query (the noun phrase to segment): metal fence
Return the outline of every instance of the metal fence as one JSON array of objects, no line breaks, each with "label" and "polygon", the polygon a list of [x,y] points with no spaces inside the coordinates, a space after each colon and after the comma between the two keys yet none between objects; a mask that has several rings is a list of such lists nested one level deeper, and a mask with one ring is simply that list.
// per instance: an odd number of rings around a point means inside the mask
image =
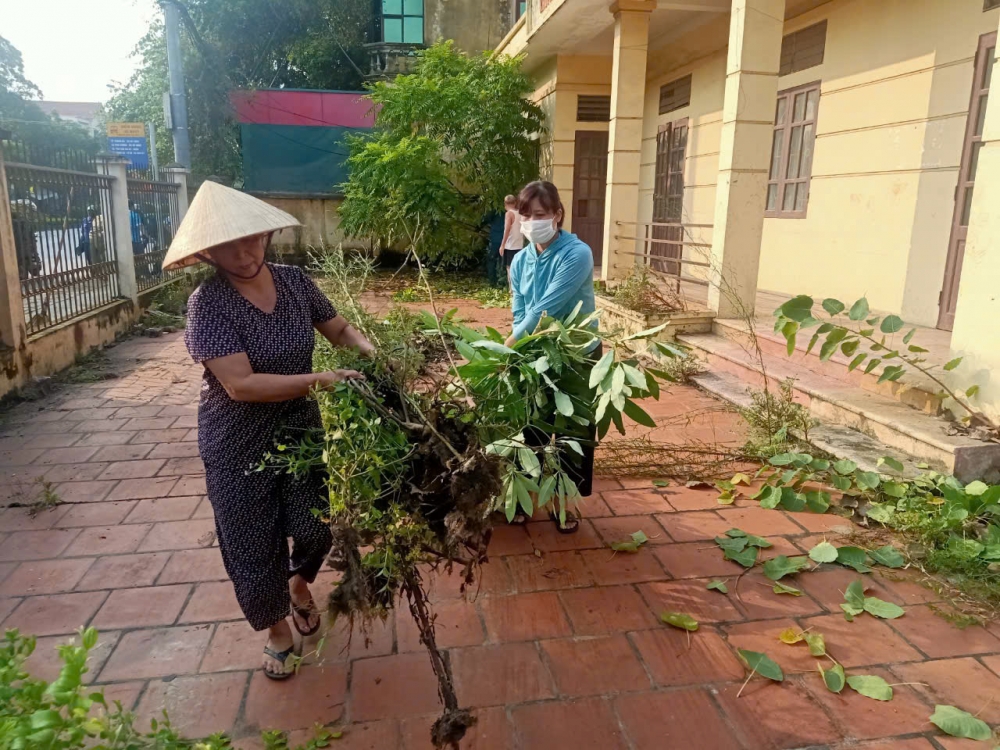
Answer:
[{"label": "metal fence", "polygon": [[127,182],[129,200],[131,236],[137,284],[140,291],[151,288],[174,276],[176,272],[163,272],[160,267],[179,222],[178,185],[174,183],[130,178]]},{"label": "metal fence", "polygon": [[[114,231],[111,207],[111,177],[96,173],[93,167],[87,172],[16,162],[12,159],[6,165],[16,255],[23,299],[27,334],[35,334],[111,302],[119,296]],[[19,155],[7,142],[4,146],[5,154]]]}]

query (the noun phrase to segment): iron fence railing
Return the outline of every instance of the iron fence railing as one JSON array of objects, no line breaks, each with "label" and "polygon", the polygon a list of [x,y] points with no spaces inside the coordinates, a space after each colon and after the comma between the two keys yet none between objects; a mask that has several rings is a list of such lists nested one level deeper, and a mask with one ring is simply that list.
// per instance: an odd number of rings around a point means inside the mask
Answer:
[{"label": "iron fence railing", "polygon": [[[110,303],[119,296],[111,197],[112,178],[106,175],[16,162],[11,159],[6,165],[16,257],[22,292],[27,333],[32,335]],[[5,156],[11,153],[4,144]]]},{"label": "iron fence railing", "polygon": [[0,140],[0,147],[4,149],[5,159],[9,162],[61,169],[79,172],[98,173],[95,156],[98,151],[96,143],[91,149],[75,148],[57,148],[42,142],[31,142],[18,139],[4,139]]},{"label": "iron fence railing", "polygon": [[172,272],[164,273],[160,267],[179,222],[178,185],[174,183],[130,178],[127,182],[129,199],[131,238],[137,283],[140,291],[146,290],[163,282],[176,274]]},{"label": "iron fence railing", "polygon": [[711,230],[714,225],[673,222],[649,222],[639,223],[618,221],[615,240],[634,241],[642,252],[625,252],[621,255],[640,258],[647,271],[671,283],[679,293],[683,282],[707,287],[710,283],[704,276],[685,273],[685,269],[710,269],[712,264],[706,260],[684,257],[686,248],[694,248],[693,254],[707,259],[712,244],[694,237],[692,230]]}]

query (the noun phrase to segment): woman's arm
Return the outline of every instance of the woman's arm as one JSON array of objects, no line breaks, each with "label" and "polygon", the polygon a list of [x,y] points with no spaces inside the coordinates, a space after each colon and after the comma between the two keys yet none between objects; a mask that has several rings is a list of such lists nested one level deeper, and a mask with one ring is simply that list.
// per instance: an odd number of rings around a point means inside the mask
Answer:
[{"label": "woman's arm", "polygon": [[295,375],[283,375],[255,373],[246,353],[239,353],[208,360],[203,363],[220,382],[232,400],[243,402],[279,402],[307,396],[314,387],[326,388],[336,382],[363,377],[355,371],[343,370]]},{"label": "woman's arm", "polygon": [[335,347],[351,348],[356,349],[364,356],[370,357],[375,351],[374,347],[365,336],[355,329],[342,317],[342,316],[338,315],[329,320],[315,324],[316,329]]},{"label": "woman's arm", "polygon": [[499,252],[500,256],[504,255],[504,251],[512,229],[513,221],[513,215],[508,211],[505,216],[505,231],[500,245]]}]

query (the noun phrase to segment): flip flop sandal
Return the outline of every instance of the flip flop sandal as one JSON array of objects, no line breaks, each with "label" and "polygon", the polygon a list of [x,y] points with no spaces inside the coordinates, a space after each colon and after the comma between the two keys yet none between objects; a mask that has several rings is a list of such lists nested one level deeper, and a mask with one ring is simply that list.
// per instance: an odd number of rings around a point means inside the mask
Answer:
[{"label": "flip flop sandal", "polygon": [[[295,648],[294,645],[283,651],[277,651],[267,646],[263,649],[264,654],[278,661],[284,667],[289,657],[293,654]],[[284,671],[280,673],[276,673],[268,670],[261,667],[263,672],[267,678],[277,681],[282,681],[291,677],[296,673],[293,671]]]},{"label": "flip flop sandal", "polygon": [[522,510],[518,510],[514,515],[512,519],[509,521],[509,525],[522,526],[528,522],[529,518]]},{"label": "flip flop sandal", "polygon": [[566,525],[560,523],[558,512],[550,511],[550,517],[556,525],[557,531],[561,534],[572,534],[577,532],[579,528],[579,519],[570,511],[566,511]]},{"label": "flip flop sandal", "polygon": [[[292,607],[293,613],[303,619],[302,621],[308,623],[310,616],[319,614],[315,609],[314,603],[311,599],[307,605],[297,605],[293,602]],[[322,623],[321,618],[317,620],[316,625],[310,629],[303,629],[299,624],[299,620],[293,616],[292,619],[294,626],[301,636],[308,637],[316,633],[320,628]]]}]

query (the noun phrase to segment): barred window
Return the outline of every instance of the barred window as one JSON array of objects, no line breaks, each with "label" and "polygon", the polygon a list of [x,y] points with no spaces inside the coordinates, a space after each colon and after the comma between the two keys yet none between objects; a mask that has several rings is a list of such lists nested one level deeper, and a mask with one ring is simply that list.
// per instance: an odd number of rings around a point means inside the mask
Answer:
[{"label": "barred window", "polygon": [[784,37],[782,41],[779,75],[783,76],[811,68],[822,64],[824,60],[827,28],[827,20],[821,22]]},{"label": "barred window", "polygon": [[423,0],[381,0],[382,41],[386,43],[419,44],[424,44],[424,7]]},{"label": "barred window", "polygon": [[765,216],[788,218],[805,218],[809,193],[820,91],[820,83],[816,82],[778,93]]},{"label": "barred window", "polygon": [[659,114],[666,114],[680,109],[689,105],[691,96],[692,77],[690,74],[667,84],[663,85],[660,89],[659,110]]}]

